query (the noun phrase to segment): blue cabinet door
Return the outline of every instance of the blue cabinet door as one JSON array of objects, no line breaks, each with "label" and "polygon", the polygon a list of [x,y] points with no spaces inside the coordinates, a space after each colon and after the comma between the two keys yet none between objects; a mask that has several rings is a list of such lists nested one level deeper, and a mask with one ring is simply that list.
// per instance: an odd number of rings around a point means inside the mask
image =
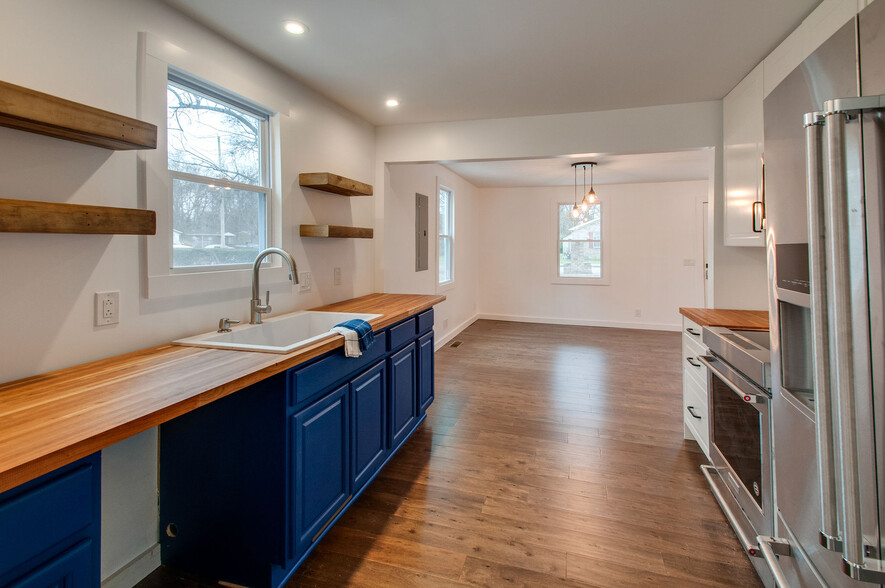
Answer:
[{"label": "blue cabinet door", "polygon": [[8,588],[88,588],[97,584],[98,571],[94,569],[94,559],[92,555],[92,540],[85,540],[66,552],[39,567],[20,579],[11,583]]},{"label": "blue cabinet door", "polygon": [[416,346],[414,342],[389,358],[389,383],[391,447],[396,448],[406,438],[413,428],[418,414],[417,409],[416,386]]},{"label": "blue cabinet door", "polygon": [[351,434],[353,481],[352,491],[357,492],[379,468],[385,459],[387,446],[387,393],[385,363],[381,362],[356,378],[350,383],[351,407]]},{"label": "blue cabinet door", "polygon": [[290,549],[294,548],[293,558],[300,556],[321,535],[329,521],[344,507],[350,496],[350,482],[348,431],[348,386],[344,385],[309,407],[293,416],[291,424],[291,455],[293,460],[292,475],[292,499],[295,505],[290,511],[295,520],[290,528],[294,534]]},{"label": "blue cabinet door", "polygon": [[86,586],[97,585],[99,580],[100,512],[100,453],[95,453],[0,494],[0,586],[16,585],[29,586]]},{"label": "blue cabinet door", "polygon": [[418,343],[418,398],[419,414],[423,414],[434,400],[434,338],[432,332],[419,338]]}]

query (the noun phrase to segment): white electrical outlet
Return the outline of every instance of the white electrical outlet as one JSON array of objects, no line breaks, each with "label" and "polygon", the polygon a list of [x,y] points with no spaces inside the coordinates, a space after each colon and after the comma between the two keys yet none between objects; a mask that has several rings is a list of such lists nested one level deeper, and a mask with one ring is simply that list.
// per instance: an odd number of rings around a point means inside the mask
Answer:
[{"label": "white electrical outlet", "polygon": [[637,317],[641,317],[642,315],[642,309],[638,308],[637,307],[634,311],[634,316]]},{"label": "white electrical outlet", "polygon": [[341,268],[336,266],[333,270],[333,285],[338,286],[342,284],[341,273]]},{"label": "white electrical outlet", "polygon": [[114,291],[110,292],[96,292],[94,297],[95,301],[95,326],[102,326],[119,323],[119,291]]},{"label": "white electrical outlet", "polygon": [[299,272],[299,292],[310,292],[312,287],[311,276],[311,272]]}]

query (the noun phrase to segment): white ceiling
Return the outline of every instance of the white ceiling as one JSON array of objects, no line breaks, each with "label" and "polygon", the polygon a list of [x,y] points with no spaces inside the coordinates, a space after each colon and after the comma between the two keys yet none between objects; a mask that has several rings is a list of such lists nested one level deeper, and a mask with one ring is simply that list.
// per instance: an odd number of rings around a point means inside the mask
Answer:
[{"label": "white ceiling", "polygon": [[[165,0],[176,7],[286,71],[309,86],[376,125],[491,118],[593,111],[721,99],[819,4],[818,0],[321,0]],[[309,26],[309,33],[297,38],[283,31],[282,22],[293,18]],[[390,111],[382,103],[395,95],[402,105]]]},{"label": "white ceiling", "polygon": [[[707,179],[711,172],[712,150],[698,150],[649,154],[613,155],[594,155],[590,154],[557,158],[484,161],[470,162],[447,162],[443,164],[475,186],[483,188],[496,187],[574,186],[575,170],[570,165],[575,162],[594,161],[598,163],[593,172],[593,182],[594,186],[614,184],[660,182]],[[583,184],[583,170],[578,166],[577,171],[578,186]],[[591,182],[589,167],[587,171],[587,185]]]}]

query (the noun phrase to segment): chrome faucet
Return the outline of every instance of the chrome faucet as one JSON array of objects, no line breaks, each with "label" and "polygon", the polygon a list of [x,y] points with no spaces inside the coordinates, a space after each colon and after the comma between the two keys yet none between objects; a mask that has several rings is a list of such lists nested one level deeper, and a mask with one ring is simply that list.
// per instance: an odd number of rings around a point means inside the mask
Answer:
[{"label": "chrome faucet", "polygon": [[260,265],[264,258],[271,254],[279,254],[286,262],[289,265],[290,273],[289,277],[293,284],[298,284],[297,267],[295,262],[291,255],[283,249],[277,248],[267,248],[259,253],[253,264],[252,285],[252,297],[250,303],[250,324],[261,324],[261,315],[270,313],[272,309],[269,303],[270,291],[266,291],[266,297],[263,305],[259,295],[259,273]]}]

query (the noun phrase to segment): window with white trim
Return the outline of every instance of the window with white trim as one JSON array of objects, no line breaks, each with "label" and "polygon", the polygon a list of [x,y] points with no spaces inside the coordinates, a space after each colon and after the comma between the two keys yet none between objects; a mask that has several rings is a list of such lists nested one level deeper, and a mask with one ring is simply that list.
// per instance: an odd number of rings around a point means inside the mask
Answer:
[{"label": "window with white trim", "polygon": [[557,244],[557,257],[558,261],[557,278],[564,280],[568,279],[585,280],[591,279],[600,280],[605,275],[604,259],[602,203],[590,204],[586,210],[582,210],[576,218],[573,214],[574,204],[558,203],[557,208],[558,235]]},{"label": "window with white trim", "polygon": [[454,281],[454,195],[451,189],[440,186],[439,191],[439,217],[438,240],[438,284],[443,285]]},{"label": "window with white trim", "polygon": [[228,267],[252,263],[258,252],[266,247],[269,223],[270,177],[268,123],[271,114],[256,106],[228,96],[224,91],[169,72],[167,88],[167,160],[171,199],[171,265],[173,269],[223,266]]}]

